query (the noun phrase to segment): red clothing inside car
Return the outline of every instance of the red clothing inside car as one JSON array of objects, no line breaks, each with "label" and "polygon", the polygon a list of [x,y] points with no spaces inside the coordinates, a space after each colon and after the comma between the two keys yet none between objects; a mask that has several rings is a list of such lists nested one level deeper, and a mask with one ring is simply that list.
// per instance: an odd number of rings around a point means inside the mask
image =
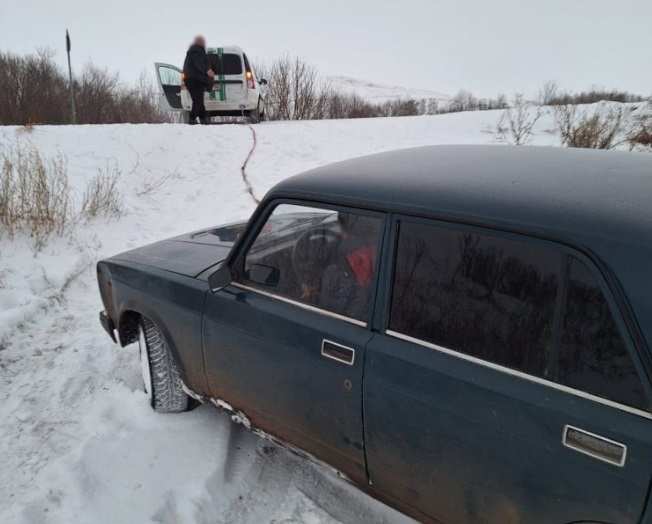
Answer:
[{"label": "red clothing inside car", "polygon": [[371,283],[373,277],[375,262],[375,246],[364,246],[354,250],[345,257],[353,273],[358,285],[362,287],[368,287]]}]

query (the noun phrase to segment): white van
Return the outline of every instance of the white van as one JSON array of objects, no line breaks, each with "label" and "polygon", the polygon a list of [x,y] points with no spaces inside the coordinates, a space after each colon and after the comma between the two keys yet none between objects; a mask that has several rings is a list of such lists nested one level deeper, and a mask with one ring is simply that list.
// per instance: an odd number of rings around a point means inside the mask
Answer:
[{"label": "white van", "polygon": [[[209,66],[215,73],[215,80],[212,90],[205,93],[205,106],[209,117],[218,116],[239,116],[246,117],[254,123],[265,119],[266,79],[258,79],[251,63],[242,49],[236,46],[227,47],[207,48]],[[158,80],[163,93],[163,98],[170,110],[189,113],[192,107],[191,97],[184,84],[182,69],[166,63],[156,63],[155,67]]]}]

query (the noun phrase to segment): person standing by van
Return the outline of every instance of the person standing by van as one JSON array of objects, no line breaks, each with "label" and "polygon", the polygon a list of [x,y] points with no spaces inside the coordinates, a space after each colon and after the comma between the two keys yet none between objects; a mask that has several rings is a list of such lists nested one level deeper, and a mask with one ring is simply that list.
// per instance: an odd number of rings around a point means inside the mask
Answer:
[{"label": "person standing by van", "polygon": [[215,74],[209,67],[208,59],[206,51],[206,42],[204,37],[199,34],[194,40],[187,52],[183,69],[185,84],[190,94],[192,101],[192,108],[189,117],[189,124],[196,124],[197,117],[202,124],[208,123],[206,110],[204,103],[204,93],[212,87],[213,81]]}]

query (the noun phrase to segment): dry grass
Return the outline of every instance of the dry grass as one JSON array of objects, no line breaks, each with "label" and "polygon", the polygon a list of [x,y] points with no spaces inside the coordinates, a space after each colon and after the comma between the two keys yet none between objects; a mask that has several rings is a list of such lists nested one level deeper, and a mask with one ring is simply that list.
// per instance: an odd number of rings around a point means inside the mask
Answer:
[{"label": "dry grass", "polygon": [[592,112],[578,110],[575,105],[555,106],[555,118],[563,146],[569,147],[603,149],[612,149],[623,143],[624,114],[622,108],[596,109]]},{"label": "dry grass", "polygon": [[96,218],[100,216],[109,217],[119,217],[123,212],[123,207],[121,194],[118,188],[118,183],[121,174],[117,166],[113,166],[107,165],[105,169],[100,169],[98,172],[89,182],[83,196],[80,212],[80,216],[88,220]]},{"label": "dry grass", "polygon": [[82,199],[81,207],[76,211],[68,178],[66,159],[61,155],[45,160],[34,146],[17,142],[0,153],[0,238],[6,236],[12,240],[17,233],[27,234],[32,238],[35,250],[39,251],[45,244],[48,238],[54,235],[61,236],[72,231],[79,219],[89,220],[99,217],[117,217],[123,213],[122,197],[117,186],[120,176],[119,170],[115,167],[101,170],[88,183]]},{"label": "dry grass", "polygon": [[72,215],[71,201],[66,162],[62,155],[45,161],[33,146],[17,144],[2,153],[2,170],[0,176],[0,234],[7,234],[11,239],[17,231],[23,230],[29,232],[37,247],[42,245],[46,238],[53,234],[62,235],[71,221]]},{"label": "dry grass", "polygon": [[652,150],[652,124],[641,123],[638,127],[634,128],[630,133],[627,138],[629,144],[631,149],[643,149]]}]

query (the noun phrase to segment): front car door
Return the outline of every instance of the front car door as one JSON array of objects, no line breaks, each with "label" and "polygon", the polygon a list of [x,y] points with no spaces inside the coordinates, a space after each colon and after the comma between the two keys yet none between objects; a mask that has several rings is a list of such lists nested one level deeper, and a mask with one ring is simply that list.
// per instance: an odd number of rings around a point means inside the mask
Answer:
[{"label": "front car door", "polygon": [[446,523],[559,524],[582,522],[633,524],[640,520],[649,488],[652,459],[652,425],[648,388],[637,352],[600,273],[587,258],[552,243],[475,228],[403,217],[393,223],[391,244],[396,246],[393,272],[388,271],[386,285],[392,289],[382,324],[367,348],[364,392],[365,434],[370,482],[383,494]]},{"label": "front car door", "polygon": [[183,86],[183,73],[181,69],[172,65],[163,63],[156,63],[155,68],[157,80],[162,91],[164,100],[169,111],[180,111],[189,110],[191,104],[189,96]]},{"label": "front car door", "polygon": [[362,416],[362,376],[365,348],[371,336],[368,326],[376,282],[378,256],[385,226],[384,215],[356,210],[287,202],[271,203],[237,255],[233,266],[235,281],[224,289],[208,295],[205,306],[204,343],[208,386],[212,396],[222,399],[247,415],[254,425],[322,459],[358,482],[366,482]]}]

